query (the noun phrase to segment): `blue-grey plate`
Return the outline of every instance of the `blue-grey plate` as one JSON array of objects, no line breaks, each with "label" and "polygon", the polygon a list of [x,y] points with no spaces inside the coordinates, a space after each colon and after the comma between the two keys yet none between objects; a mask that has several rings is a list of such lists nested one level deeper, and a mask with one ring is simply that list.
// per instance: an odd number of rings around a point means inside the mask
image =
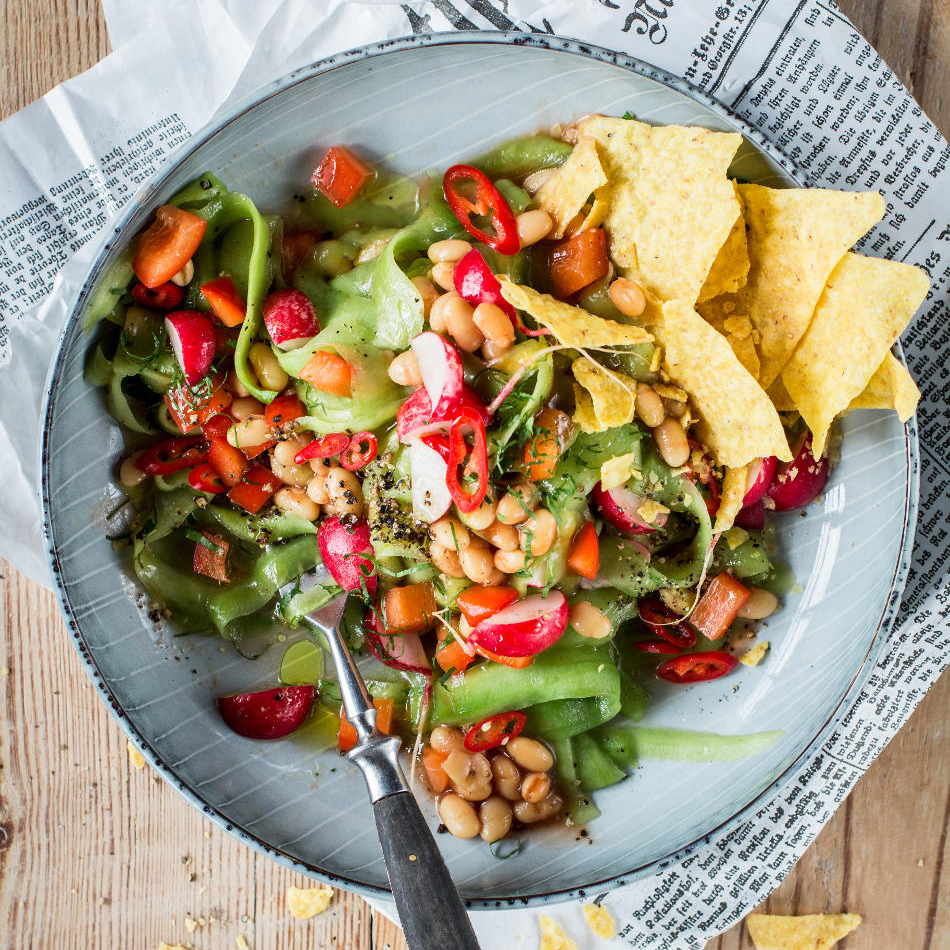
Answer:
[{"label": "blue-grey plate", "polygon": [[[701,125],[746,135],[734,169],[743,178],[779,185],[796,183],[791,165],[757,133],[681,80],[622,55],[548,37],[496,34],[417,36],[342,54],[285,77],[193,139],[129,205],[100,252],[66,329],[50,383],[44,435],[43,494],[53,565],[72,637],[98,690],[147,759],[197,807],[237,837],[287,865],[365,894],[384,894],[388,885],[360,775],[331,749],[289,741],[262,743],[242,739],[225,728],[214,708],[214,695],[259,684],[274,672],[274,656],[248,662],[215,637],[173,638],[171,630],[154,628],[144,610],[127,561],[105,538],[101,518],[118,494],[112,484],[123,441],[99,394],[81,378],[87,341],[80,329],[92,286],[157,205],[207,169],[266,208],[280,205],[307,180],[317,158],[329,144],[341,142],[408,174],[445,167],[508,138],[590,113],[633,114],[652,123]],[[566,829],[537,830],[516,860],[497,861],[483,843],[439,838],[460,889],[476,908],[564,899],[582,889],[602,890],[650,873],[712,834],[732,828],[820,740],[868,673],[900,597],[913,531],[917,484],[915,430],[902,427],[892,413],[860,412],[843,420],[843,453],[821,504],[779,519],[780,543],[802,586],[767,625],[772,650],[764,665],[697,688],[656,687],[648,723],[732,733],[781,727],[785,736],[767,753],[745,762],[699,765],[647,762],[622,783],[596,796],[603,813],[581,843]]]}]

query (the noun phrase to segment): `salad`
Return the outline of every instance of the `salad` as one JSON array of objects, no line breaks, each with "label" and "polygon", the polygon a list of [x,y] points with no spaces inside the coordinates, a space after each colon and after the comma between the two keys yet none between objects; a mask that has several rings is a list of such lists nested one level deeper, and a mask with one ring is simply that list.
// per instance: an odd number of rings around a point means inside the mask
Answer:
[{"label": "salad", "polygon": [[[836,416],[860,408],[895,408],[904,419],[914,411],[916,387],[889,349],[928,289],[916,269],[847,251],[884,213],[878,195],[762,188],[729,176],[740,136],[594,115],[567,127],[505,143],[467,163],[415,181],[373,164],[345,145],[331,147],[313,173],[311,190],[271,215],[209,173],[171,197],[107,272],[88,309],[95,334],[85,373],[129,438],[117,480],[127,496],[128,529],[115,535],[158,611],[181,633],[217,632],[248,658],[281,650],[280,681],[216,701],[226,724],[249,739],[281,739],[315,720],[332,721],[343,753],[357,742],[305,615],[348,590],[344,635],[361,660],[382,731],[401,733],[450,833],[494,843],[515,829],[558,817],[582,825],[598,813],[592,793],[621,781],[642,757],[705,761],[761,753],[779,733],[734,736],[643,727],[650,691],[734,676],[738,663],[757,664],[769,649],[754,628],[776,610],[792,582],[779,560],[783,513],[818,498],[829,476]],[[314,585],[306,577],[322,560],[333,581]]]}]

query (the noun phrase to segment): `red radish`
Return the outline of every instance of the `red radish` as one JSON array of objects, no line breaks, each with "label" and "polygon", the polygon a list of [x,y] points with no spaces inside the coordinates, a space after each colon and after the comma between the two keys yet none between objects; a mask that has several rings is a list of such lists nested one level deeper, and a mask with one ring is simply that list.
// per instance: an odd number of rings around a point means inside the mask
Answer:
[{"label": "red radish", "polygon": [[469,642],[495,653],[512,657],[532,656],[552,646],[563,634],[567,628],[569,611],[567,600],[561,591],[552,591],[546,596],[532,595],[516,602],[478,624],[469,636]]},{"label": "red radish", "polygon": [[304,345],[320,332],[319,320],[313,305],[307,296],[300,291],[292,288],[287,288],[270,293],[263,303],[262,313],[265,325],[271,339],[276,346],[285,351],[296,349]]},{"label": "red radish", "polygon": [[766,494],[773,480],[777,464],[777,458],[773,456],[754,460],[749,466],[746,485],[746,493],[743,500],[743,508],[761,500]]},{"label": "red radish", "polygon": [[643,506],[647,499],[622,487],[604,490],[599,481],[592,491],[592,495],[604,518],[621,532],[636,534],[650,533],[664,526],[668,517],[667,512],[659,513],[653,523],[647,522],[639,513],[638,509]]},{"label": "red radish", "polygon": [[214,326],[209,318],[196,311],[181,310],[170,313],[165,317],[166,330],[176,359],[184,374],[188,386],[193,387],[208,373],[214,359],[216,342]]},{"label": "red radish", "polygon": [[346,591],[362,590],[363,583],[371,594],[375,591],[377,579],[371,559],[360,555],[373,553],[368,522],[361,518],[354,524],[346,524],[337,516],[331,516],[324,519],[318,530],[318,543],[322,559],[332,577]]},{"label": "red radish", "polygon": [[748,530],[763,530],[765,523],[765,510],[764,499],[760,499],[750,505],[745,506],[737,513],[734,524],[738,527]]},{"label": "red radish", "polygon": [[456,408],[455,415],[443,418],[434,417],[432,406],[426,387],[419,387],[404,401],[397,413],[397,433],[401,442],[406,443],[413,439],[440,433],[447,434],[453,421],[461,412],[468,410],[472,412],[486,424],[490,421],[491,417],[485,404],[474,390],[463,385],[460,405]]},{"label": "red radish", "polygon": [[452,499],[446,483],[448,469],[446,461],[437,450],[421,441],[413,440],[409,445],[409,451],[411,490],[414,514],[430,524],[442,516],[452,506]]},{"label": "red radish", "polygon": [[499,306],[515,324],[516,314],[514,307],[503,298],[501,291],[501,285],[478,250],[473,249],[460,259],[455,268],[453,278],[456,291],[461,297],[473,306],[483,303],[491,303]]},{"label": "red radish", "polygon": [[365,624],[366,642],[372,652],[380,662],[393,669],[430,675],[431,668],[418,634],[379,633],[379,623],[374,617],[372,621]]},{"label": "red radish", "polygon": [[812,441],[811,434],[806,432],[798,441],[793,450],[793,458],[791,462],[781,463],[777,466],[776,473],[767,493],[774,503],[775,509],[781,511],[802,507],[813,501],[822,491],[829,477],[830,467],[827,457],[815,460],[812,453]]},{"label": "red radish", "polygon": [[462,362],[457,349],[440,335],[431,331],[420,333],[412,341],[412,349],[415,354],[432,409],[431,416],[437,420],[453,418],[458,414],[462,399],[464,382]]},{"label": "red radish", "polygon": [[312,707],[316,691],[312,685],[282,687],[261,691],[223,696],[217,699],[218,710],[225,723],[237,734],[251,739],[275,739],[285,737],[297,729],[304,721]]}]

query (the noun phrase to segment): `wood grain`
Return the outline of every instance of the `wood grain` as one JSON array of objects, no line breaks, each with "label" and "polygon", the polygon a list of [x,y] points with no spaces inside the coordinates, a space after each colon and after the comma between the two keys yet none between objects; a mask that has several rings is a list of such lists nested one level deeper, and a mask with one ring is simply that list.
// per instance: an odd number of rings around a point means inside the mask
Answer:
[{"label": "wood grain", "polygon": [[[251,851],[214,827],[155,775],[130,767],[125,740],[94,693],[67,638],[52,595],[0,563],[0,668],[10,671],[0,677],[0,950],[82,950],[111,947],[152,950],[162,941],[184,943],[199,950],[232,947],[242,934],[254,950],[405,950],[399,930],[353,895],[339,894],[328,913],[305,923],[292,920],[283,905],[286,889],[306,881]],[[863,913],[867,922],[840,946],[854,950],[935,950],[950,946],[950,871],[944,866],[950,815],[950,757],[947,740],[950,676],[944,676],[858,785],[791,874],[762,907],[769,912],[800,913],[847,910]],[[110,50],[98,0],[0,0],[0,118],[16,111],[67,78],[91,66]],[[950,81],[950,2],[946,0],[840,0],[840,5],[908,85],[945,135],[950,129],[950,110],[943,94]],[[707,950],[750,950],[751,942],[741,925],[709,944]]]}]

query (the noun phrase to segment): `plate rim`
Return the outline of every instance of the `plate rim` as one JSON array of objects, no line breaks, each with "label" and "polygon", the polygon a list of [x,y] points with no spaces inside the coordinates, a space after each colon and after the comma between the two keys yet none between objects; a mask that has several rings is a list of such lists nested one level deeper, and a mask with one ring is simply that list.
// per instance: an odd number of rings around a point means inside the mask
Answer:
[{"label": "plate rim", "polygon": [[[229,819],[179,777],[132,722],[100,672],[75,617],[53,537],[49,477],[50,439],[57,392],[67,355],[65,344],[102,271],[107,255],[132,218],[183,161],[231,123],[265,101],[320,74],[387,54],[432,47],[471,45],[510,45],[585,57],[635,73],[699,103],[732,125],[786,173],[798,187],[805,187],[805,177],[778,145],[713,97],[681,77],[629,55],[570,38],[506,31],[461,31],[407,35],[342,51],[286,73],[238,102],[225,113],[215,117],[170,154],[159,170],[130,198],[108,232],[98,240],[98,249],[60,334],[45,388],[40,464],[44,538],[59,605],[80,659],[97,692],[124,733],[157,772],[212,822],[249,847],[288,868],[369,898],[391,899],[391,890],[312,866],[279,849]],[[462,897],[469,910],[496,910],[505,907],[525,907],[564,902],[620,888],[679,863],[701,847],[722,836],[753,815],[767,797],[789,781],[804,760],[822,746],[828,733],[837,725],[867,681],[897,616],[912,557],[918,510],[919,482],[919,447],[916,415],[904,427],[906,477],[903,527],[896,562],[885,604],[866,652],[848,684],[815,735],[767,786],[723,821],[670,854],[646,862],[626,872],[568,888],[548,889],[517,897],[493,896]],[[902,347],[897,343],[898,356],[904,362]]]}]

